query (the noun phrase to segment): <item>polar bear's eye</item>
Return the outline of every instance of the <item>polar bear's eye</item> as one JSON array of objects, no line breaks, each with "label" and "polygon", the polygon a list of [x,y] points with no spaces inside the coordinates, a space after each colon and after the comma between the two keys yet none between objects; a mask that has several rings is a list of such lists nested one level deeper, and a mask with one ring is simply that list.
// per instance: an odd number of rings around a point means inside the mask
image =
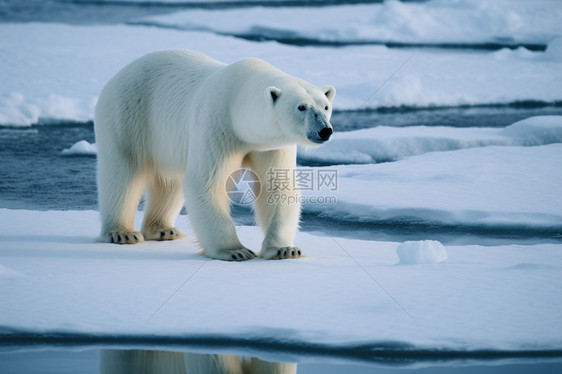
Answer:
[{"label": "polar bear's eye", "polygon": [[302,112],[302,111],[306,111],[306,109],[307,109],[305,105],[299,105],[298,108],[298,110]]},{"label": "polar bear's eye", "polygon": [[327,111],[328,111],[329,107],[326,105],[324,109]]}]

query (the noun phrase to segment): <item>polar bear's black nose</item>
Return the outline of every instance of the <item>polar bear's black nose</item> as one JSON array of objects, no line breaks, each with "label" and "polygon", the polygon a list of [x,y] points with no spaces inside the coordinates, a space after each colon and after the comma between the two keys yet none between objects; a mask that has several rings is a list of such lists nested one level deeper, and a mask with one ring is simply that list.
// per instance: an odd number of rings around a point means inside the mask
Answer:
[{"label": "polar bear's black nose", "polygon": [[322,141],[327,141],[333,133],[332,128],[326,127],[317,133]]}]

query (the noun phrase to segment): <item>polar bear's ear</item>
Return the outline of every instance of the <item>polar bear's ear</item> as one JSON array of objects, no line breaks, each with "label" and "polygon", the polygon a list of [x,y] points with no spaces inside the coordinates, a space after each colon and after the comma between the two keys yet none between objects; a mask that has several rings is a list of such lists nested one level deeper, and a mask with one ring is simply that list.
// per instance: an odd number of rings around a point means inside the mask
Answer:
[{"label": "polar bear's ear", "polygon": [[336,91],[334,87],[332,86],[327,86],[323,88],[322,89],[322,90],[330,102],[332,102],[333,98],[335,97]]},{"label": "polar bear's ear", "polygon": [[281,90],[273,86],[270,86],[266,88],[265,92],[265,96],[266,102],[270,103],[275,104],[281,94]]}]

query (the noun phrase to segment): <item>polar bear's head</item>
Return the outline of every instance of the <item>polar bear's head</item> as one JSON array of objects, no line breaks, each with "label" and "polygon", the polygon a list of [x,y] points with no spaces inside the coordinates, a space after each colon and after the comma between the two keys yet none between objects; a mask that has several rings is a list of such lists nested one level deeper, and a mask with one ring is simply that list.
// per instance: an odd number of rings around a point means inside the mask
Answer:
[{"label": "polar bear's head", "polygon": [[321,89],[308,84],[302,81],[296,81],[281,87],[271,86],[267,87],[264,94],[267,105],[271,107],[271,119],[274,124],[285,137],[293,142],[307,147],[319,145],[329,140],[333,132],[330,120],[332,112],[332,102],[336,92],[335,87],[327,86]]}]

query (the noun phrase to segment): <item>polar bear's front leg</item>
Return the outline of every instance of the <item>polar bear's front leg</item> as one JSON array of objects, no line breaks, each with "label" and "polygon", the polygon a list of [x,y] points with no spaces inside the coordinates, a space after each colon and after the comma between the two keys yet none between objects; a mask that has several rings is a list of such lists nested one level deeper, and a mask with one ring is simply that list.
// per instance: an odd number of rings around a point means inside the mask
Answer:
[{"label": "polar bear's front leg", "polygon": [[230,207],[226,187],[226,176],[222,183],[222,171],[209,172],[209,174],[187,170],[184,181],[184,187],[185,203],[191,223],[196,233],[199,242],[203,249],[206,256],[211,258],[229,261],[244,261],[256,257],[255,253],[242,245],[237,237],[235,226],[230,216]]},{"label": "polar bear's front leg", "polygon": [[265,259],[284,259],[301,257],[303,253],[301,249],[294,246],[294,238],[297,231],[300,214],[300,204],[298,192],[295,190],[293,181],[296,164],[296,145],[278,150],[263,152],[254,152],[249,155],[249,164],[258,175],[261,181],[261,191],[255,203],[256,220],[266,234],[262,245],[261,256]]}]

